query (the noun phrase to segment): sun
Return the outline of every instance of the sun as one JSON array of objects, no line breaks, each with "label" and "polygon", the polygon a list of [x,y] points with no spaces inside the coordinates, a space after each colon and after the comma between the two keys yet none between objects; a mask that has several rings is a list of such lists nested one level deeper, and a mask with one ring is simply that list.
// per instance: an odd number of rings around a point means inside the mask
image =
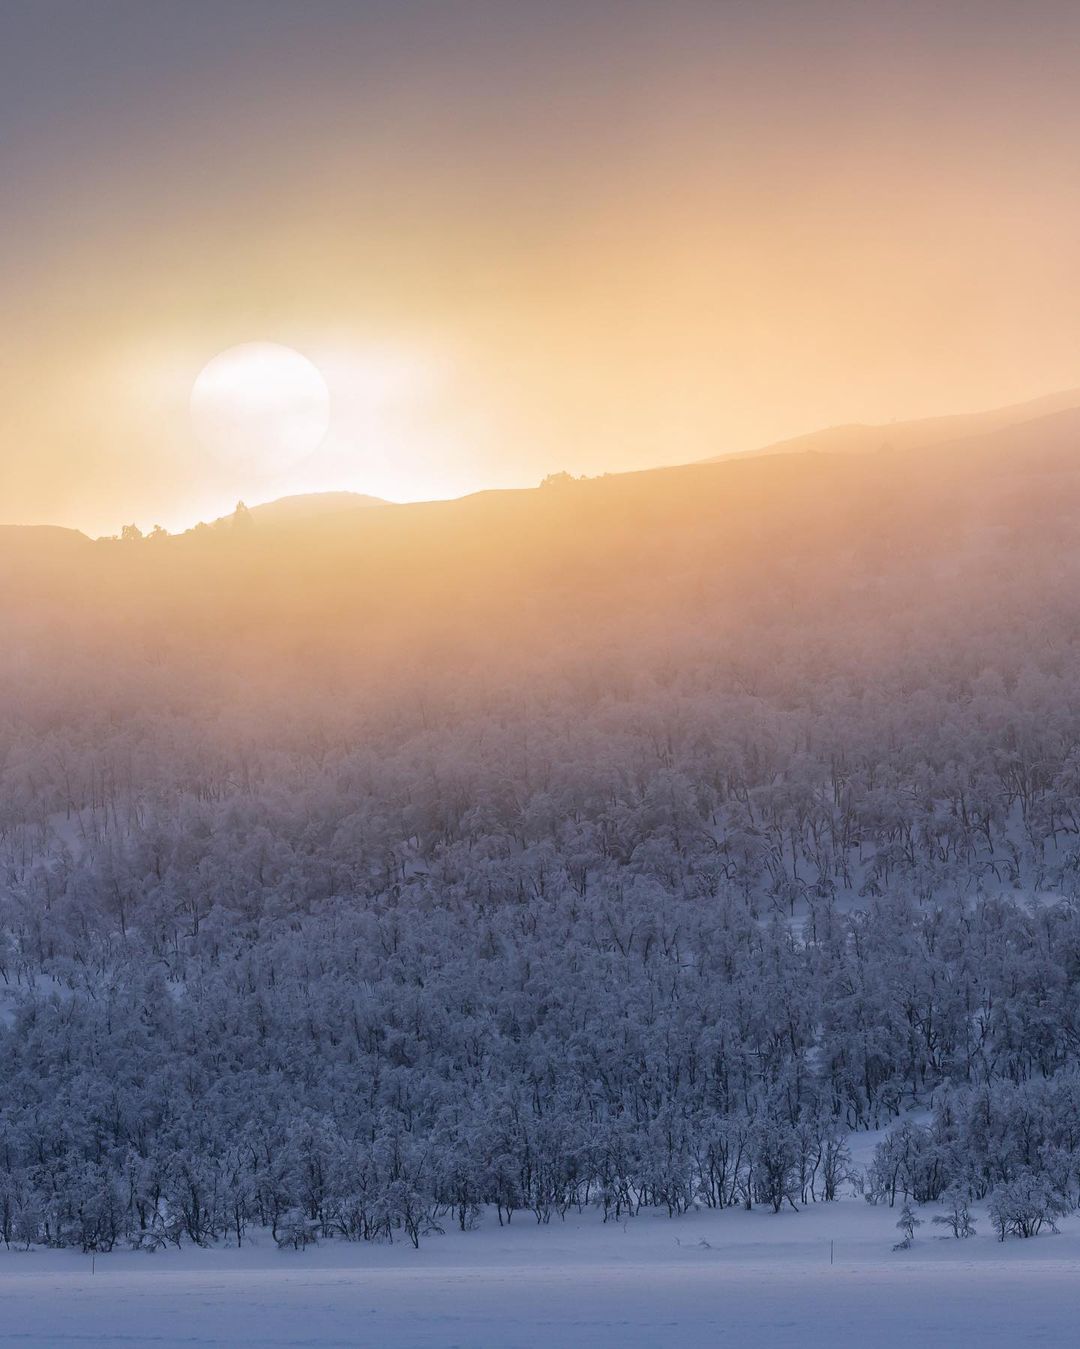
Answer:
[{"label": "sun", "polygon": [[330,401],[326,382],[317,367],[300,352],[279,343],[260,341],[238,345],[221,352],[206,364],[193,384],[190,401],[192,419],[198,437],[211,452],[233,468],[268,476],[277,475],[313,453],[323,441],[329,427]]}]

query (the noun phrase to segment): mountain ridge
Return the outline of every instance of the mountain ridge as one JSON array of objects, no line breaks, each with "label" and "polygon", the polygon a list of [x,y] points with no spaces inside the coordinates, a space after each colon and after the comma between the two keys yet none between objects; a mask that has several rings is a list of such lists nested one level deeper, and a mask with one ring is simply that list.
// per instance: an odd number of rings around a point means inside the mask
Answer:
[{"label": "mountain ridge", "polygon": [[1080,386],[1016,403],[970,413],[948,414],[887,423],[842,423],[767,444],[750,450],[725,452],[696,461],[707,464],[793,453],[822,452],[856,455],[874,453],[884,449],[918,449],[951,443],[1080,407]]},{"label": "mountain ridge", "polygon": [[[767,491],[786,491],[778,477],[782,464],[819,478],[828,460],[851,485],[862,480],[869,465],[878,476],[918,470],[950,477],[950,463],[958,470],[979,458],[1021,471],[1070,465],[1060,457],[1076,448],[1080,466],[1080,388],[982,413],[923,419],[886,428],[853,424],[811,433],[753,451],[716,456],[680,465],[665,465],[541,484],[534,487],[483,489],[460,497],[401,503],[350,491],[291,494],[247,508],[247,516],[261,539],[284,531],[290,536],[353,534],[356,520],[363,517],[379,536],[386,529],[409,535],[415,526],[439,527],[457,520],[518,516],[523,512],[544,517],[570,512],[574,516],[588,500],[638,498],[647,482],[661,498],[679,498],[691,478],[711,497],[726,485],[738,494],[760,481],[762,510],[768,507]],[[29,563],[36,555],[60,558],[90,546],[130,546],[125,540],[94,539],[78,530],[51,524],[17,525],[0,525],[0,550]],[[152,542],[154,547],[212,538],[235,540],[236,512]],[[869,446],[888,429],[895,433],[891,441]]]}]

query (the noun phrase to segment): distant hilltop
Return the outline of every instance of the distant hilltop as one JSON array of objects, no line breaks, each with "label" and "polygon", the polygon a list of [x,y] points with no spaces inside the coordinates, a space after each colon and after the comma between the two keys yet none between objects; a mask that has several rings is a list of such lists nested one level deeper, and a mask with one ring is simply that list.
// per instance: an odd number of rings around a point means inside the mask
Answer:
[{"label": "distant hilltop", "polygon": [[877,424],[850,423],[827,428],[750,450],[716,454],[698,462],[715,463],[734,459],[806,452],[857,454],[874,453],[882,449],[914,450],[992,432],[1009,426],[1080,407],[1080,388],[1073,388],[1016,404],[984,411]]},{"label": "distant hilltop", "polygon": [[[480,570],[467,583],[499,586],[519,564],[532,579],[569,564],[585,566],[577,587],[603,573],[619,588],[617,557],[633,572],[651,548],[661,550],[642,579],[647,588],[696,548],[695,565],[721,566],[732,577],[768,538],[774,541],[759,560],[768,572],[798,544],[824,553],[860,541],[874,519],[879,543],[911,511],[909,539],[922,536],[937,549],[941,540],[931,532],[930,514],[950,520],[948,533],[1007,521],[1039,549],[1038,520],[1080,509],[1075,478],[1080,459],[1080,388],[986,412],[877,425],[841,425],[744,453],[714,456],[698,463],[584,477],[553,473],[539,487],[484,490],[459,498],[403,503],[351,491],[305,493],[247,506],[175,535],[126,525],[114,538],[92,541],[79,531],[49,526],[0,526],[0,552],[6,562],[62,564],[81,548],[148,543],[154,555],[179,549],[188,560],[203,551],[233,550],[245,525],[254,526],[247,551],[263,555],[268,568],[330,544],[373,567],[391,563],[411,574],[419,556],[441,555],[445,579],[468,560]],[[1034,471],[1044,480],[1038,492],[1027,482]]]},{"label": "distant hilltop", "polygon": [[[248,518],[261,524],[279,525],[302,524],[327,516],[386,505],[383,499],[375,496],[348,491],[326,491],[291,495],[253,506],[238,503],[238,507]],[[235,522],[237,510],[211,522],[210,527],[227,525]]]}]

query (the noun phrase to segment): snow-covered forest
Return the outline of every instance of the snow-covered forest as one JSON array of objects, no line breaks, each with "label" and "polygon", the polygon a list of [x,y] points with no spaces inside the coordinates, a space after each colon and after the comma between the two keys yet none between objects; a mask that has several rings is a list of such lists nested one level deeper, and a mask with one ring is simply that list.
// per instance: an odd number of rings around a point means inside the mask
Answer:
[{"label": "snow-covered forest", "polygon": [[[801,1209],[855,1190],[884,1205],[989,1202],[1004,1235],[1031,1235],[1080,1203],[1080,639],[1073,553],[1057,547],[1066,487],[1038,488],[998,467],[993,494],[964,474],[925,507],[924,484],[891,495],[890,518],[911,524],[883,538],[866,524],[886,472],[815,457],[785,501],[769,464],[676,471],[662,513],[628,527],[624,479],[544,487],[471,507],[386,508],[388,523],[260,533],[258,527],[121,543],[8,540],[0,768],[0,1239],[84,1248],[243,1241],[257,1227],[298,1246],[318,1237],[421,1242],[440,1227],[470,1228],[488,1205],[503,1223],[546,1223],[585,1206],[622,1221],[644,1207]],[[364,568],[429,535],[446,550],[409,570]],[[888,1130],[869,1168],[851,1162],[851,1131]],[[599,501],[609,507],[587,539],[575,527]],[[547,513],[523,543],[519,518]],[[493,578],[482,602],[471,588],[477,574]]]}]

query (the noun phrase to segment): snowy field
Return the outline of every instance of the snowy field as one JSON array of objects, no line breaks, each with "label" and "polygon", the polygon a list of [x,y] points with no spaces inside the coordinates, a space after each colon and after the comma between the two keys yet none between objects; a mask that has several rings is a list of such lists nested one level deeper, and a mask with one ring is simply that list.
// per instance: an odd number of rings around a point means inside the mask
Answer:
[{"label": "snowy field", "polygon": [[896,1211],[850,1200],[793,1214],[732,1211],[676,1218],[646,1214],[624,1225],[603,1225],[593,1213],[541,1228],[525,1213],[502,1231],[493,1222],[472,1233],[429,1238],[421,1247],[325,1244],[306,1253],[279,1252],[268,1238],[241,1251],[188,1249],[157,1254],[117,1253],[95,1259],[68,1252],[0,1252],[0,1345],[31,1349],[61,1349],[65,1346],[145,1346],[149,1349],[273,1347],[424,1349],[525,1349],[586,1346],[796,1349],[909,1349],[1076,1345],[1080,1332],[1080,1218],[1063,1224],[1061,1234],[999,1244],[980,1214],[978,1236],[965,1242],[939,1238],[928,1207],[913,1250],[894,1253]]}]

